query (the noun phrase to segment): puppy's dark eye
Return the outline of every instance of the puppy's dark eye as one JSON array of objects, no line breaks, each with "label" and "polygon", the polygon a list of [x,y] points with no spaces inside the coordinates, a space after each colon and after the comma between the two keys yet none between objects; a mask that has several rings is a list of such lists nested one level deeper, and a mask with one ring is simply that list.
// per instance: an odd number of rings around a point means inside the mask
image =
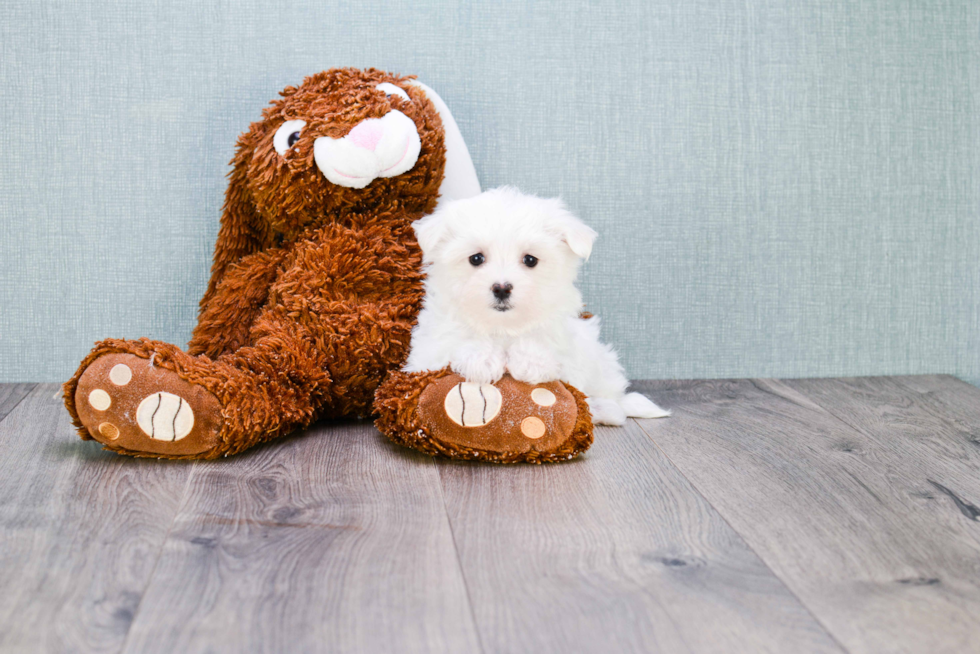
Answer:
[{"label": "puppy's dark eye", "polygon": [[485,256],[481,253],[477,253],[469,257],[469,262],[475,267],[482,265],[485,261]]},{"label": "puppy's dark eye", "polygon": [[288,137],[287,142],[287,146],[290,148],[299,140],[300,136],[300,131],[293,131]]},{"label": "puppy's dark eye", "polygon": [[527,254],[523,258],[523,264],[530,268],[532,268],[536,266],[538,262],[538,259],[532,255]]}]

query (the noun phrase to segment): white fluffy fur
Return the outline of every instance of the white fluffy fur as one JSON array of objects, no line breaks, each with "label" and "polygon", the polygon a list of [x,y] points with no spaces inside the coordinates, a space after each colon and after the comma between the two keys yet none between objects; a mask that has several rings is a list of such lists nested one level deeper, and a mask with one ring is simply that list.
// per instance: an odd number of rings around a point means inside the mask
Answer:
[{"label": "white fluffy fur", "polygon": [[[595,317],[585,320],[578,317],[584,303],[575,283],[581,261],[588,258],[596,233],[568,211],[560,200],[531,197],[509,187],[501,187],[468,199],[450,202],[413,224],[423,254],[427,272],[424,305],[412,335],[410,354],[404,369],[411,372],[435,370],[448,366],[471,382],[492,383],[507,371],[516,379],[535,384],[560,378],[587,394],[595,423],[621,425],[628,417],[657,418],[670,414],[639,393],[626,393],[628,382],[614,350],[599,340],[599,320]],[[511,296],[503,301],[493,296],[492,285],[512,284]],[[526,254],[538,258],[537,266],[529,267],[522,262]],[[474,267],[468,259],[479,252],[486,260]]]}]

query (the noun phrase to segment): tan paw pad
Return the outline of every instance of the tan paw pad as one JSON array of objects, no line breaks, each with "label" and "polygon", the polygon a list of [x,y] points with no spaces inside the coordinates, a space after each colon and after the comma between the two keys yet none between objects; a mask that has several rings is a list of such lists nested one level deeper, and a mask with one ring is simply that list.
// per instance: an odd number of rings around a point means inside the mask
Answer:
[{"label": "tan paw pad", "polygon": [[538,417],[531,416],[524,419],[521,423],[521,431],[524,436],[530,439],[538,439],[545,435],[546,429],[544,422]]},{"label": "tan paw pad", "polygon": [[531,393],[531,399],[538,405],[544,407],[552,406],[557,400],[555,394],[548,390],[543,388],[535,388]]},{"label": "tan paw pad", "polygon": [[108,439],[110,440],[114,440],[118,438],[120,433],[118,428],[114,425],[107,422],[105,422],[100,424],[98,428],[100,433]]},{"label": "tan paw pad", "polygon": [[191,407],[182,397],[164,391],[160,391],[144,398],[140,403],[136,412],[137,424],[144,433],[154,439],[166,441],[176,441],[182,439],[190,433],[194,424],[194,413]]},{"label": "tan paw pad", "polygon": [[109,378],[111,382],[117,386],[125,386],[132,380],[132,370],[128,365],[120,363],[112,367],[109,373]]},{"label": "tan paw pad", "polygon": [[89,403],[96,411],[106,411],[111,406],[112,400],[108,393],[102,389],[97,388],[91,391],[88,398]]},{"label": "tan paw pad", "polygon": [[480,384],[469,382],[460,382],[453,387],[445,397],[444,408],[447,415],[453,422],[462,427],[478,427],[486,425],[494,419],[500,411],[502,404],[502,397],[500,391],[491,384]]}]

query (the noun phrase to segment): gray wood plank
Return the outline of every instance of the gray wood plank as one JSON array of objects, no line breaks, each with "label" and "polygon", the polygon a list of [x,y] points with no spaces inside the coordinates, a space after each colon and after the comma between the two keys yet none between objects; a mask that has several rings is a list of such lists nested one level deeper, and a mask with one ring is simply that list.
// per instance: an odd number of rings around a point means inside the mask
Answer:
[{"label": "gray wood plank", "polygon": [[32,383],[19,383],[15,384],[0,384],[0,423],[4,419],[17,404],[19,404],[36,385]]},{"label": "gray wood plank", "polygon": [[964,442],[972,448],[980,448],[980,388],[955,377],[947,375],[918,375],[920,376],[892,377],[896,382],[924,396],[920,402],[941,414],[950,424],[955,435],[954,439],[960,443]]},{"label": "gray wood plank", "polygon": [[[902,487],[928,505],[933,503],[937,519],[956,525],[964,520],[976,523],[980,518],[980,390],[950,376],[930,376],[921,378],[876,378],[787,380],[787,385],[805,394],[838,419],[859,431],[891,457],[906,463],[908,473],[902,481]],[[967,524],[964,533],[980,544],[980,526]],[[941,569],[929,578],[942,583]]]},{"label": "gray wood plank", "polygon": [[184,491],[189,470],[186,464],[134,460],[102,451],[97,443],[79,440],[53,384],[38,385],[0,424],[0,589],[0,650],[32,652],[119,652]]},{"label": "gray wood plank", "polygon": [[463,652],[480,651],[445,511],[437,468],[428,458],[390,444],[367,422],[317,426],[305,434],[279,441],[237,457],[199,465],[134,624],[125,651],[134,652],[390,652]]},{"label": "gray wood plank", "polygon": [[[928,448],[912,447],[900,432],[891,432],[888,438],[875,437],[838,419],[821,405],[826,399],[811,394],[813,386],[792,382],[739,380],[735,381],[644,383],[641,388],[675,411],[672,419],[639,423],[693,484],[845,647],[854,652],[953,652],[974,649],[980,634],[980,549],[975,538],[979,525],[934,501],[935,490],[922,477],[938,466]],[[921,420],[908,391],[903,399],[890,405],[891,424]],[[825,388],[836,387],[840,397],[854,393],[854,387],[838,380],[819,381]],[[874,406],[873,390],[862,397]]]},{"label": "gray wood plank", "polygon": [[635,424],[622,428],[597,428],[595,445],[581,459],[557,465],[504,467],[441,461],[440,465],[451,524],[482,642],[486,652],[815,652],[842,651],[825,630],[668,461]]}]

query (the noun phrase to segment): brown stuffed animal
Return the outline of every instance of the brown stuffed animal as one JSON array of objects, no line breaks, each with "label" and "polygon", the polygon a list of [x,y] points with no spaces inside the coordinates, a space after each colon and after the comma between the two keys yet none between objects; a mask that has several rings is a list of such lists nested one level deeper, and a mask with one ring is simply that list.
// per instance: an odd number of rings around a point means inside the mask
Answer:
[{"label": "brown stuffed animal", "polygon": [[593,441],[593,424],[585,396],[572,386],[556,381],[533,385],[517,381],[508,374],[493,384],[473,384],[447,369],[422,373],[392,372],[376,393],[375,409],[380,414],[375,424],[381,432],[395,442],[429,454],[464,460],[479,460],[497,463],[542,463],[569,460],[589,448]]},{"label": "brown stuffed animal", "polygon": [[[403,365],[422,296],[421,256],[410,223],[435,209],[440,195],[476,194],[480,189],[462,139],[444,104],[432,90],[411,79],[374,70],[334,69],[307,78],[299,87],[287,87],[238,141],[214,255],[211,280],[200,304],[200,316],[187,351],[160,341],[107,339],[98,343],[64,387],[64,401],[82,438],[95,439],[117,453],[168,458],[212,458],[232,454],[300,428],[319,418],[372,414],[373,394],[387,373]],[[562,396],[558,409],[573,416],[583,411],[572,395]],[[425,390],[430,380],[425,375],[412,378],[418,395]]]}]

